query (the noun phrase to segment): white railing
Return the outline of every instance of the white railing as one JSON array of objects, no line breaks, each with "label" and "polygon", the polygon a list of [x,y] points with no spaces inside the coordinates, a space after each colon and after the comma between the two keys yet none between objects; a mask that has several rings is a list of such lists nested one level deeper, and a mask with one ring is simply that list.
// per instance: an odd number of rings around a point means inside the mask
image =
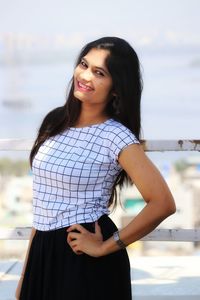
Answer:
[{"label": "white railing", "polygon": [[[200,151],[200,140],[141,140],[145,151],[150,152],[178,151]],[[200,241],[200,229],[156,229],[142,239],[142,240],[149,241],[171,241],[182,242],[180,241],[189,242],[195,242]],[[0,151],[8,151],[12,150],[19,151],[29,151],[33,144],[33,139],[0,139]],[[0,239],[13,240],[23,240],[29,238],[31,227],[15,227],[17,228],[0,229]]]}]

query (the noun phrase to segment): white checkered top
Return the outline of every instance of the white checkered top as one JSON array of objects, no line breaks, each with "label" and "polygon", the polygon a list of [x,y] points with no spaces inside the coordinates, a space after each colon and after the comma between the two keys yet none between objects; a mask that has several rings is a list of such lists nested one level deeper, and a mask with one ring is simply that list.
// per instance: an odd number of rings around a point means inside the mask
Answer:
[{"label": "white checkered top", "polygon": [[120,151],[128,145],[136,143],[140,143],[133,133],[123,125],[113,119],[109,119],[102,123],[80,128],[71,127],[62,133],[47,139],[40,147],[33,161],[33,227],[43,231],[56,229],[68,226],[77,223],[86,223],[96,221],[102,214],[109,214],[108,203],[114,182],[117,176],[122,169],[117,160]]}]

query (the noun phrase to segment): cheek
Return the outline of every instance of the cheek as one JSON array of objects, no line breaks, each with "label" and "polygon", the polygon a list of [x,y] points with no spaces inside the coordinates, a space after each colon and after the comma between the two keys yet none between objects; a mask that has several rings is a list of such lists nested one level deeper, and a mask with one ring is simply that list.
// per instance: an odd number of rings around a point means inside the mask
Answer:
[{"label": "cheek", "polygon": [[110,82],[106,82],[106,85],[105,83],[103,84],[102,82],[102,87],[101,85],[102,89],[104,89],[105,93],[105,94],[109,94],[112,88],[112,84]]},{"label": "cheek", "polygon": [[99,88],[101,88],[105,90],[105,92],[107,92],[111,90],[112,86],[112,82],[110,81],[100,81],[98,84]]},{"label": "cheek", "polygon": [[74,78],[77,77],[77,76],[80,72],[79,68],[77,66],[74,70],[73,78],[74,76]]}]

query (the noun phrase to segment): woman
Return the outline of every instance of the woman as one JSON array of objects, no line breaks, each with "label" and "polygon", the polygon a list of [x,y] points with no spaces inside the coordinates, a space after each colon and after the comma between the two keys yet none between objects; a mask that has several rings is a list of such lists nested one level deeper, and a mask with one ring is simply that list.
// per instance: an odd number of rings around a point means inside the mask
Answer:
[{"label": "woman", "polygon": [[[87,44],[82,50],[78,58],[66,103],[47,114],[42,123],[37,137],[30,154],[30,161],[33,172],[33,206],[34,220],[28,249],[22,273],[16,292],[16,298],[22,300],[65,300],[105,300],[116,299],[131,300],[131,289],[130,266],[126,246],[140,239],[154,229],[167,217],[175,212],[175,205],[173,197],[166,183],[160,173],[146,155],[140,142],[141,119],[140,112],[140,104],[142,89],[142,81],[138,57],[134,50],[125,40],[115,37],[104,37]],[[139,214],[125,227],[118,231],[116,226],[109,217],[109,207],[111,203],[115,208],[117,199],[116,186],[121,186],[125,180],[134,183],[140,192],[147,204]]]}]

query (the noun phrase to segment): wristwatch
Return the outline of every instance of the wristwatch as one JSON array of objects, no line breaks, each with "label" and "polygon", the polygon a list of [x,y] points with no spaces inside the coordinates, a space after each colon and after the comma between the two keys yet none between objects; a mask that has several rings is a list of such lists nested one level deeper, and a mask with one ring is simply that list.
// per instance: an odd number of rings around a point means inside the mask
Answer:
[{"label": "wristwatch", "polygon": [[121,249],[125,248],[126,246],[120,238],[119,235],[119,231],[117,231],[113,233],[113,237],[116,242]]}]

